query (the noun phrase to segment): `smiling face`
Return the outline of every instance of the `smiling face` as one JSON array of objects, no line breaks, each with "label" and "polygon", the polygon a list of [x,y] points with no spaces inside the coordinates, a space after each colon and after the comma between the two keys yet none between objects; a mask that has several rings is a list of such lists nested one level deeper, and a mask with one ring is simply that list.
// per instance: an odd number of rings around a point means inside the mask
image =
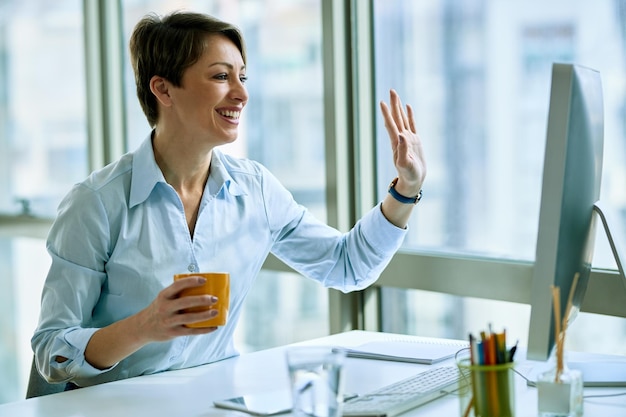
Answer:
[{"label": "smiling face", "polygon": [[224,35],[216,34],[206,36],[206,46],[203,53],[196,63],[185,70],[180,87],[168,85],[169,104],[162,112],[158,125],[162,122],[167,126],[176,128],[177,133],[184,133],[202,141],[212,147],[232,142],[237,138],[240,115],[249,97],[245,86],[246,76],[245,66],[241,53],[235,44]]}]

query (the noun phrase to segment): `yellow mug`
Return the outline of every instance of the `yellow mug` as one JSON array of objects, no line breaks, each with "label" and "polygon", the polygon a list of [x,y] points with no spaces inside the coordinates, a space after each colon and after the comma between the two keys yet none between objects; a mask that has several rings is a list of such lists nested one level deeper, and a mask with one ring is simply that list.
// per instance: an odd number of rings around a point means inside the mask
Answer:
[{"label": "yellow mug", "polygon": [[207,280],[204,285],[183,290],[180,294],[181,297],[195,295],[212,295],[218,298],[217,303],[209,307],[195,307],[184,310],[186,312],[198,312],[213,309],[218,310],[218,315],[205,321],[187,324],[186,327],[195,328],[199,328],[221,326],[226,323],[229,309],[230,277],[229,273],[217,272],[206,272],[204,273],[184,273],[174,275],[174,281],[193,276],[199,276],[203,277]]}]

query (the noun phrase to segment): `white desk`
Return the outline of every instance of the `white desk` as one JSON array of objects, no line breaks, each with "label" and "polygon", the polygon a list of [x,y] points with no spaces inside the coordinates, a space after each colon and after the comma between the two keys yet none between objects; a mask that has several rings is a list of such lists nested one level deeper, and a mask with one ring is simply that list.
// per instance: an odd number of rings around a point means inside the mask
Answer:
[{"label": "white desk", "polygon": [[[37,398],[0,405],[0,417],[103,417],[120,416],[149,417],[250,416],[244,413],[213,408],[213,400],[289,386],[283,347],[251,353],[199,367],[134,378]],[[410,376],[427,368],[429,366],[403,363],[348,358],[345,370],[345,391],[361,394]],[[626,396],[585,399],[585,416],[626,416]],[[318,344],[344,346],[355,346],[364,342],[385,337],[383,333],[353,331],[308,341],[300,344]],[[458,397],[450,395],[410,411],[405,416],[458,416]],[[535,417],[537,413],[537,394],[535,388],[529,388],[521,377],[516,376],[516,395],[517,417]],[[585,394],[626,392],[626,388],[610,389],[585,389]]]}]

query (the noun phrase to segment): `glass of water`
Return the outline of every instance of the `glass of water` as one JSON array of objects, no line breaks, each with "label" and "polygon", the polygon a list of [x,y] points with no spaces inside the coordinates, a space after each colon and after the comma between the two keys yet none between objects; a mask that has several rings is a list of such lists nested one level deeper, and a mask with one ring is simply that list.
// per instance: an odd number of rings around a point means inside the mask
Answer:
[{"label": "glass of water", "polygon": [[343,401],[343,386],[342,369],[346,354],[344,349],[325,346],[298,346],[287,349],[286,356],[290,379],[293,403],[293,415],[301,417],[341,417]]}]

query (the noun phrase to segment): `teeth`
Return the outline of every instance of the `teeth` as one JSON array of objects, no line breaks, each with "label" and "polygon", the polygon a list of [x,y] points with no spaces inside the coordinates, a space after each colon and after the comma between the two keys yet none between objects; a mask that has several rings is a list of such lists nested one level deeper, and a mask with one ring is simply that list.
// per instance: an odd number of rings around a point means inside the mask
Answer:
[{"label": "teeth", "polygon": [[222,115],[229,118],[238,119],[240,116],[240,112],[238,111],[221,110],[217,111]]}]

